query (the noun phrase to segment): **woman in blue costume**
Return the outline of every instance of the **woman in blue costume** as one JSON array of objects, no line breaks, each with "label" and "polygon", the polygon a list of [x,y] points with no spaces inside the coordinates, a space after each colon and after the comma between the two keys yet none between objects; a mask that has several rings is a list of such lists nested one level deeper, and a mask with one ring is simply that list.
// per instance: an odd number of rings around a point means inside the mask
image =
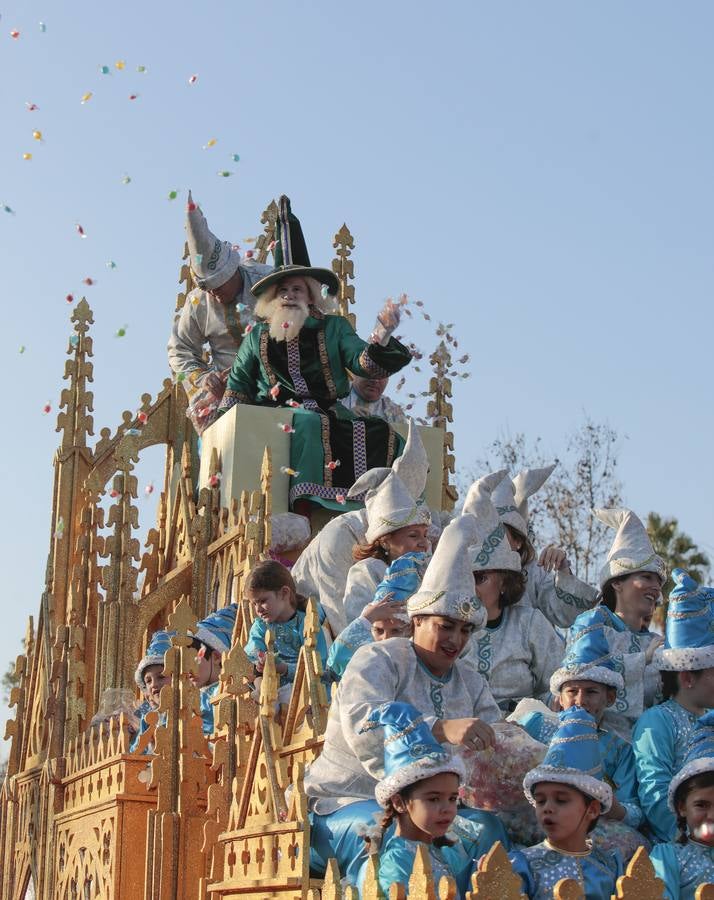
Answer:
[{"label": "woman in blue costume", "polygon": [[668,790],[668,803],[672,814],[676,817],[679,833],[677,840],[657,845],[650,855],[657,876],[664,881],[667,900],[694,900],[698,885],[705,883],[714,883],[714,711],[710,711],[700,718],[692,734],[684,765],[672,780]]},{"label": "woman in blue costume", "polygon": [[[644,821],[638,798],[634,756],[631,745],[623,739],[601,727],[606,708],[614,703],[617,691],[623,688],[623,680],[612,659],[603,633],[597,630],[582,635],[570,648],[560,667],[552,675],[550,681],[551,693],[559,699],[560,708],[564,710],[577,705],[585,709],[596,719],[599,747],[605,776],[614,787],[612,806],[604,818],[620,821],[636,830]],[[558,715],[534,710],[519,716],[516,720],[533,738],[545,744],[549,743],[558,726]]]},{"label": "woman in blue costume", "polygon": [[604,781],[595,719],[585,710],[576,706],[559,713],[559,726],[552,739],[543,763],[527,773],[523,783],[526,796],[535,809],[537,818],[547,837],[540,844],[512,853],[511,860],[515,872],[521,876],[524,889],[530,900],[552,900],[554,887],[561,879],[570,878],[578,882],[587,900],[609,900],[615,892],[616,879],[623,873],[622,859],[617,851],[607,854],[594,848],[586,836],[595,826],[601,813],[608,812],[612,801],[612,788]]},{"label": "woman in blue costume", "polygon": [[666,626],[666,643],[655,655],[655,663],[662,673],[666,701],[646,711],[634,726],[633,741],[641,805],[654,836],[661,841],[673,840],[676,834],[676,820],[668,801],[669,788],[673,777],[683,764],[691,736],[699,718],[708,709],[714,707],[714,615],[712,609],[714,589],[700,587],[684,570],[676,569],[671,573],[676,586],[670,594]]},{"label": "woman in blue costume", "polygon": [[250,290],[257,299],[255,314],[263,320],[245,334],[228,377],[227,387],[218,411],[219,416],[238,403],[273,407],[290,403],[294,408],[290,449],[291,476],[289,498],[291,509],[302,500],[298,510],[309,514],[309,501],[339,512],[360,507],[362,497],[345,500],[349,487],[370,468],[390,465],[401,450],[404,442],[384,420],[377,417],[359,418],[337,401],[350,392],[347,370],[368,378],[390,376],[412,361],[409,349],[391,336],[400,319],[399,307],[387,300],[368,343],[360,338],[344,316],[334,314],[339,281],[332,271],[311,266],[300,223],[291,212],[289,198],[281,196],[276,226],[275,271],[256,282]]},{"label": "woman in blue costume", "polygon": [[232,604],[212,613],[198,623],[193,639],[193,645],[197,651],[197,673],[189,675],[193,685],[199,688],[203,735],[210,736],[214,729],[214,708],[211,701],[218,692],[218,679],[221,671],[222,655],[230,650],[238,605]]},{"label": "woman in blue costume", "polygon": [[604,635],[617,670],[623,676],[624,688],[618,691],[615,702],[607,711],[604,718],[604,726],[630,741],[633,725],[642,712],[654,704],[661,695],[660,670],[653,664],[653,656],[663,638],[648,629],[657,603],[661,601],[661,589],[666,577],[665,563],[655,552],[642,522],[632,511],[625,509],[593,510],[596,518],[618,531],[600,574],[600,584],[604,600],[596,607],[578,616],[569,630],[567,644],[568,649],[583,633],[598,628]]},{"label": "woman in blue costume", "polygon": [[[308,768],[303,780],[311,812],[312,867],[318,874],[330,858],[335,856],[342,875],[352,882],[361,863],[360,854],[364,843],[359,834],[372,823],[381,810],[374,800],[375,785],[383,777],[384,744],[374,732],[358,733],[365,718],[383,703],[399,701],[412,704],[423,716],[438,744],[462,745],[478,751],[494,744],[494,736],[489,724],[501,716],[486,683],[469,660],[460,658],[474,628],[484,620],[484,612],[475,595],[467,548],[477,540],[478,526],[474,516],[466,515],[455,519],[444,531],[418,591],[406,603],[413,630],[413,638],[395,638],[365,645],[356,651],[333,698],[322,753]],[[481,855],[497,839],[507,842],[505,831],[494,815],[475,810],[463,811],[469,847]]]},{"label": "woman in blue costume", "polygon": [[[390,836],[380,841],[381,835],[365,837],[371,849],[374,842],[379,850],[379,884],[386,897],[392,884],[399,883],[407,887],[419,846],[425,846],[429,855],[434,883],[438,884],[443,875],[456,879],[461,899],[467,890],[473,863],[458,839],[450,840],[448,832],[457,815],[459,789],[465,775],[462,761],[435,740],[430,728],[416,709],[407,703],[386,703],[371,712],[361,728],[362,732],[382,728],[384,737],[384,775],[375,788],[375,798],[384,811],[381,821],[382,834],[389,828]],[[361,895],[368,864],[365,860],[356,879]]]}]

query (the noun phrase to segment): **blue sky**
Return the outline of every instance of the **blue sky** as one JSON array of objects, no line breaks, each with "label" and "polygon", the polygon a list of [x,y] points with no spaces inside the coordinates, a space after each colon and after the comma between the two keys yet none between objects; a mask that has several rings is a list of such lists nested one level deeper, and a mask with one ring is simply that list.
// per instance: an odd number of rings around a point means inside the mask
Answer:
[{"label": "blue sky", "polygon": [[[156,393],[168,371],[165,354],[183,242],[184,192],[191,186],[216,233],[239,243],[257,232],[259,215],[271,198],[287,192],[303,224],[314,263],[330,264],[332,236],[345,220],[356,238],[357,315],[364,334],[384,297],[404,291],[424,302],[434,318],[454,322],[461,348],[472,353],[471,378],[455,389],[458,464],[469,465],[496,435],[524,431],[558,456],[565,435],[587,415],[607,422],[623,436],[619,465],[627,503],[644,516],[650,509],[672,516],[705,548],[714,552],[708,449],[713,437],[708,398],[713,272],[712,94],[714,10],[707,2],[507,2],[385,3],[275,2],[261,6],[218,0],[211,4],[10,0],[0,5],[0,200],[16,213],[0,213],[0,268],[4,276],[5,424],[0,475],[5,510],[0,525],[4,588],[0,667],[17,652],[27,616],[37,611],[48,545],[54,426],[69,327],[68,293],[87,296],[95,315],[95,430],[116,425],[124,408],[136,409],[142,392]],[[403,332],[428,350],[434,334],[415,319]],[[162,475],[156,455],[142,468],[144,482]]]}]

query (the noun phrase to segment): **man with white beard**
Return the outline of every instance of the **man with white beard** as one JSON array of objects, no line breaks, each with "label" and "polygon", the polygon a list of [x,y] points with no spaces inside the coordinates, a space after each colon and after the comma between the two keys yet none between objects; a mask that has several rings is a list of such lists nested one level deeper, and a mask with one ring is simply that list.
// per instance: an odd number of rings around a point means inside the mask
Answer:
[{"label": "man with white beard", "polygon": [[275,270],[250,288],[256,298],[255,315],[263,320],[245,337],[232,366],[219,415],[237,403],[271,406],[294,405],[291,442],[290,508],[309,516],[311,502],[340,512],[361,507],[361,498],[346,500],[347,491],[366,470],[379,466],[390,466],[403,447],[403,439],[384,421],[375,417],[358,417],[336,401],[349,394],[350,386],[346,370],[367,378],[387,377],[411,362],[410,350],[391,336],[399,321],[399,306],[387,300],[368,343],[357,335],[345,317],[334,314],[339,281],[332,271],[311,266],[299,221],[291,212],[289,200],[284,195],[280,200],[276,231]]}]

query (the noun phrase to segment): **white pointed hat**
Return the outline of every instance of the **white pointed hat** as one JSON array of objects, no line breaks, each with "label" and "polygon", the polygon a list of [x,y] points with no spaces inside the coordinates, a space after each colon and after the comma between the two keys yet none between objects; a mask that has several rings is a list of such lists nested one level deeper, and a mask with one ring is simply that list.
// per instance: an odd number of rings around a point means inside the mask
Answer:
[{"label": "white pointed hat", "polygon": [[407,600],[407,611],[410,618],[419,615],[433,615],[447,617],[471,623],[478,629],[485,624],[487,616],[485,609],[476,595],[473,575],[468,552],[469,545],[476,542],[479,532],[478,525],[474,516],[467,513],[453,520],[444,530],[418,591]]},{"label": "white pointed hat", "polygon": [[600,572],[600,584],[601,590],[614,577],[630,575],[636,572],[653,572],[658,575],[663,585],[667,576],[666,564],[663,559],[656,554],[644,525],[634,512],[626,508],[592,509],[593,516],[617,532],[606,561]]},{"label": "white pointed hat", "polygon": [[239,267],[240,255],[229,242],[218,239],[210,230],[205,217],[199,206],[193,202],[191,193],[189,190],[186,220],[186,229],[191,268],[198,286],[204,289],[213,289],[221,287],[233,276]]},{"label": "white pointed hat", "polygon": [[421,501],[420,497],[425,487],[428,471],[428,460],[416,427],[410,420],[409,435],[403,452],[392,468],[378,467],[369,470],[357,480],[348,492],[348,498],[364,493],[368,524],[365,539],[368,544],[387,534],[412,524],[431,525],[431,513],[427,505]]},{"label": "white pointed hat", "polygon": [[525,537],[528,537],[528,499],[538,491],[555,469],[557,462],[549,466],[540,468],[525,468],[512,479],[506,475],[502,481],[493,491],[492,501],[502,522],[509,525]]},{"label": "white pointed hat", "polygon": [[522,568],[520,553],[511,549],[503,522],[500,518],[491,498],[496,487],[509,479],[504,477],[506,470],[499,470],[477,480],[470,488],[463,507],[463,513],[474,517],[477,524],[477,537],[468,550],[472,572],[480,570],[507,570],[520,572]]}]

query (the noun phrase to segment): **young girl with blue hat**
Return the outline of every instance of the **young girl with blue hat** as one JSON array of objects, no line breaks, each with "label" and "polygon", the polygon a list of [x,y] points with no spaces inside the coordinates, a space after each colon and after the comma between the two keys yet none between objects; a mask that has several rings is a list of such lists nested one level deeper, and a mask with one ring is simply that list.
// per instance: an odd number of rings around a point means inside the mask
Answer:
[{"label": "young girl with blue hat", "polygon": [[660,841],[673,840],[676,834],[676,820],[668,801],[670,782],[683,763],[690,739],[699,719],[707,709],[714,707],[714,589],[701,587],[683,569],[674,569],[672,575],[675,585],[669,597],[665,645],[655,653],[654,663],[661,672],[666,701],[645,711],[634,727],[633,742],[641,804],[653,834]]},{"label": "young girl with blue hat", "polygon": [[[408,885],[416,854],[420,845],[426,846],[431,861],[433,880],[436,885],[444,875],[456,878],[461,898],[467,889],[472,863],[460,843],[449,839],[448,832],[457,815],[459,788],[465,775],[462,761],[436,741],[428,724],[414,707],[407,703],[391,702],[374,709],[364,722],[361,732],[382,728],[384,732],[384,761],[383,776],[375,787],[375,798],[385,812],[381,819],[381,829],[390,831],[379,852],[379,884],[386,897],[393,882]],[[365,860],[356,881],[361,893],[368,864]],[[374,838],[366,837],[368,844],[372,845]]]},{"label": "young girl with blue hat", "polygon": [[222,655],[230,650],[232,643],[233,629],[236,621],[237,605],[231,604],[212,613],[198,623],[193,639],[193,644],[197,651],[197,673],[190,675],[191,682],[200,689],[200,704],[203,732],[207,736],[213,733],[214,719],[213,706],[211,701],[218,691],[218,679],[221,671]]},{"label": "young girl with blue hat", "polygon": [[612,803],[612,789],[604,780],[595,718],[583,708],[575,706],[559,714],[559,726],[552,739],[543,762],[527,773],[523,783],[526,797],[535,808],[537,818],[547,837],[539,844],[511,854],[513,869],[522,877],[525,892],[531,900],[552,900],[554,886],[563,878],[571,878],[578,882],[588,900],[609,900],[615,892],[616,879],[622,874],[624,868],[618,850],[607,854],[593,847],[588,837],[602,813],[607,813]]},{"label": "young girl with blue hat", "polygon": [[671,812],[676,818],[679,834],[677,840],[657,845],[650,855],[657,876],[664,881],[668,900],[694,900],[699,884],[714,882],[714,711],[709,711],[699,719],[691,737],[684,765],[672,780],[667,793],[667,801]]},{"label": "young girl with blue hat", "polygon": [[387,567],[384,577],[378,586],[372,603],[368,604],[357,618],[341,631],[330,648],[327,661],[327,673],[331,681],[339,681],[356,650],[366,644],[395,637],[408,637],[409,631],[406,613],[406,601],[419,588],[428,560],[427,554],[418,552],[409,552],[399,557]]}]

